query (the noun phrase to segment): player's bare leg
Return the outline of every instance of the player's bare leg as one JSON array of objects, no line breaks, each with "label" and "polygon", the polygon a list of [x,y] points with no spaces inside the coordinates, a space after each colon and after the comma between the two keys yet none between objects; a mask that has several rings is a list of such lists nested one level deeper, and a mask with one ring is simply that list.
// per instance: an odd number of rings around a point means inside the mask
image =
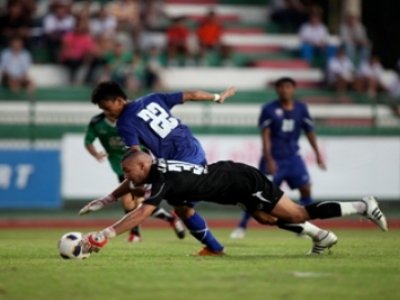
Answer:
[{"label": "player's bare leg", "polygon": [[[121,197],[121,203],[125,211],[125,213],[128,213],[132,211],[138,207],[141,203],[140,198],[136,197],[131,194],[127,194]],[[131,243],[141,242],[142,240],[140,232],[140,226],[136,226],[130,229],[128,240],[127,241]]]},{"label": "player's bare leg", "polygon": [[298,189],[300,194],[300,196],[299,203],[304,206],[309,205],[313,203],[313,200],[311,196],[311,186],[310,184],[306,184]]}]

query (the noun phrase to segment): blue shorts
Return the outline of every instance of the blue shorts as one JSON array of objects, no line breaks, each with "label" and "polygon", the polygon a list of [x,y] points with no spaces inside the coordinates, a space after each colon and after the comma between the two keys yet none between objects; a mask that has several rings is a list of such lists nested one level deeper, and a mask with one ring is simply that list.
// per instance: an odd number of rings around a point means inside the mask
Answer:
[{"label": "blue shorts", "polygon": [[[273,183],[278,186],[280,186],[284,180],[291,189],[297,189],[309,184],[310,184],[310,177],[304,162],[300,156],[296,155],[297,156],[290,157],[286,159],[279,160],[275,160],[277,167],[277,171],[273,178]],[[259,166],[259,170],[266,174],[266,165],[264,157],[262,157]]]}]

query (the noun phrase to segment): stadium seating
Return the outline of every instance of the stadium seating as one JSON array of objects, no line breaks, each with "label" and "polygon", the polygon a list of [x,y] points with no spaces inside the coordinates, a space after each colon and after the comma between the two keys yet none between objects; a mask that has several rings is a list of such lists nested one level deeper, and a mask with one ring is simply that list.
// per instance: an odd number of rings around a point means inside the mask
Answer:
[{"label": "stadium seating", "polygon": [[[299,40],[297,36],[278,33],[279,29],[268,21],[268,1],[254,0],[194,0],[190,1],[168,0],[165,7],[168,16],[188,15],[192,28],[197,20],[213,7],[225,25],[226,32],[222,40],[232,48],[232,65],[223,67],[217,56],[209,52],[209,61],[214,61],[210,67],[174,67],[164,68],[161,73],[161,78],[168,90],[201,89],[216,91],[232,85],[238,87],[238,93],[229,103],[219,106],[204,104],[193,104],[176,108],[177,115],[199,132],[242,132],[257,133],[256,124],[261,104],[274,98],[274,92],[270,84],[279,77],[289,75],[298,81],[298,96],[308,103],[321,131],[328,132],[368,134],[396,132],[400,126],[400,119],[394,115],[387,104],[389,100],[383,96],[373,100],[353,92],[340,97],[333,91],[320,88],[324,73],[298,57]],[[89,103],[90,87],[66,87],[67,74],[63,67],[57,65],[35,64],[30,73],[38,88],[34,95],[14,94],[0,89],[0,139],[15,139],[26,138],[45,139],[58,139],[67,131],[82,132],[89,118],[99,110]],[[146,36],[149,44],[165,45],[165,36],[161,33],[153,33]],[[332,36],[330,42],[338,46],[339,42],[336,36]],[[390,82],[392,74],[388,72],[385,79]],[[93,1],[93,7],[105,1]]]}]

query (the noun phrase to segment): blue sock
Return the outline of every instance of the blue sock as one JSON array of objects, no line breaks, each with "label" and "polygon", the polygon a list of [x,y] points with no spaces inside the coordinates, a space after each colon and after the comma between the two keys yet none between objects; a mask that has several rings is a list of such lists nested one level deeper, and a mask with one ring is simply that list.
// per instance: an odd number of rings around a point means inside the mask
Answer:
[{"label": "blue sock", "polygon": [[192,236],[205,245],[210,250],[218,252],[223,250],[223,246],[219,243],[208,228],[206,223],[204,219],[196,212],[194,215],[187,219],[181,219],[189,230]]},{"label": "blue sock", "polygon": [[311,204],[313,203],[313,199],[309,196],[310,197],[301,197],[299,202],[301,202],[299,203],[303,206],[306,206]]},{"label": "blue sock", "polygon": [[243,212],[242,218],[241,219],[239,223],[239,227],[245,229],[246,229],[251,216],[247,212]]}]

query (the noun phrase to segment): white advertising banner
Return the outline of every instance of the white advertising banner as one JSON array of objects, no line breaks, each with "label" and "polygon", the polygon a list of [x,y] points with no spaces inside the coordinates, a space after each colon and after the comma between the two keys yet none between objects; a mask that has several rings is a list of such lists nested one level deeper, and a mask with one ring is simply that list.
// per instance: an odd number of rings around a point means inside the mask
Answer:
[{"label": "white advertising banner", "polygon": [[[316,199],[354,199],[368,194],[372,194],[385,199],[400,200],[400,138],[348,137],[320,137],[319,142],[320,149],[326,161],[327,171],[320,170],[315,161],[314,153],[306,140],[301,140],[301,153],[308,167],[313,182],[313,194]],[[72,199],[93,198],[109,193],[117,184],[117,179],[107,162],[99,163],[86,152],[83,146],[83,135],[74,134],[64,136],[62,148],[62,189],[64,198]],[[209,163],[221,160],[232,160],[257,166],[261,151],[261,144],[259,136],[241,136],[237,135],[217,136],[200,135],[199,138],[205,150]],[[297,199],[297,192],[288,190],[287,185],[281,187],[293,197]]]}]

